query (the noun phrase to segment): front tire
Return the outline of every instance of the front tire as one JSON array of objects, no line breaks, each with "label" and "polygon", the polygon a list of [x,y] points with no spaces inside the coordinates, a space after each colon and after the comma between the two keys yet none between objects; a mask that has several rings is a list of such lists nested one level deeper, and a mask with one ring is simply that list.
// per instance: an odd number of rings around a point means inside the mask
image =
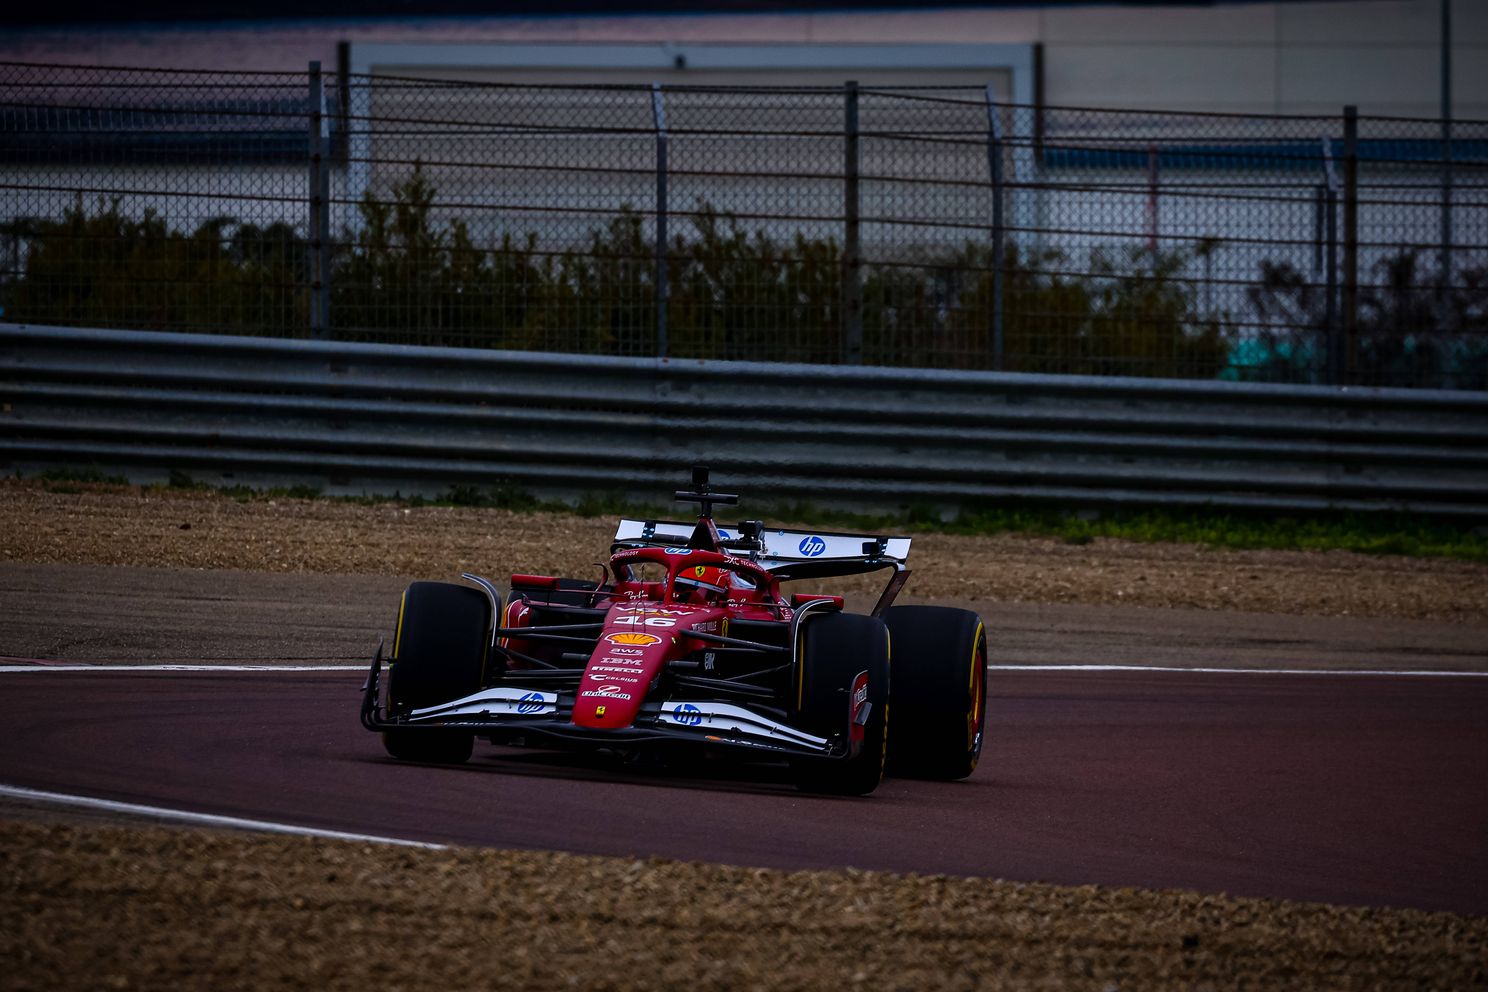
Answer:
[{"label": "front tire", "polygon": [[895,729],[889,740],[889,764],[891,774],[948,781],[967,778],[977,766],[985,733],[987,644],[985,626],[974,612],[952,608],[929,606],[907,606],[888,609],[884,618],[899,652],[891,702],[895,712]]},{"label": "front tire", "polygon": [[[454,700],[484,687],[492,618],[488,597],[472,588],[447,583],[415,582],[406,589],[401,602],[392,658],[388,671],[387,710],[390,716],[404,715],[414,709]],[[475,735],[466,731],[411,728],[385,731],[382,736],[387,753],[396,758],[415,761],[458,764],[470,759]]]},{"label": "front tire", "polygon": [[887,627],[876,618],[844,613],[830,613],[805,619],[795,690],[794,709],[799,725],[812,734],[828,736],[853,733],[852,692],[858,677],[866,672],[868,714],[857,753],[847,759],[798,759],[793,763],[798,787],[806,791],[843,795],[866,795],[878,787],[884,774],[890,697],[890,647]]}]

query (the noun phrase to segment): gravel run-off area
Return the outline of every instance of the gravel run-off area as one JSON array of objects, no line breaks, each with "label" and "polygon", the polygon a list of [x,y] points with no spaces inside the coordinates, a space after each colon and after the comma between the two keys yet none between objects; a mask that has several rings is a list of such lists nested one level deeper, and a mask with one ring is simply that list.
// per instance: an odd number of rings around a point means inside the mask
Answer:
[{"label": "gravel run-off area", "polygon": [[857,872],[787,872],[700,864],[470,849],[420,850],[335,841],[175,830],[0,822],[0,953],[8,989],[456,989],[975,989],[1472,989],[1488,983],[1488,920],[1401,910],[1360,909],[1170,892],[1022,884],[992,880]]},{"label": "gravel run-off area", "polygon": [[[0,561],[416,576],[443,580],[468,569],[500,579],[514,572],[592,577],[615,531],[613,518],[475,508],[355,504],[343,501],[278,498],[232,499],[211,491],[0,480]],[[1081,545],[1017,536],[954,536],[930,533],[914,536],[907,600],[1106,604],[1322,616],[1423,619],[1488,626],[1488,563],[1335,552],[1258,550],[1242,551],[1100,539]],[[881,576],[833,582],[833,590],[866,594],[883,585]]]},{"label": "gravel run-off area", "polygon": [[[354,842],[171,828],[149,822],[101,821],[20,802],[0,806],[0,987],[18,990],[164,988],[547,988],[1212,989],[1488,989],[1488,919],[1410,910],[1340,907],[1208,895],[865,872],[786,872],[700,864],[472,849],[425,850]],[[0,561],[447,577],[465,568],[500,576],[516,569],[588,576],[613,531],[613,521],[566,515],[268,498],[237,500],[204,491],[0,481]],[[1040,603],[1094,603],[1325,616],[1393,617],[1488,626],[1488,565],[1329,553],[1225,551],[1101,540],[1084,546],[1016,537],[956,537],[928,534],[915,537],[914,598]]]}]

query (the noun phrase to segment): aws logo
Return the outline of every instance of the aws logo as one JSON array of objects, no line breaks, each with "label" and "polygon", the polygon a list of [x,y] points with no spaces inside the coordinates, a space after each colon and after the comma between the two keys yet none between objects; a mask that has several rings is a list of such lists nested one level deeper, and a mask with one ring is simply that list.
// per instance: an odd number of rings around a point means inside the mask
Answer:
[{"label": "aws logo", "polygon": [[605,635],[604,640],[609,643],[616,645],[641,646],[649,646],[661,643],[661,638],[649,633],[626,631]]}]

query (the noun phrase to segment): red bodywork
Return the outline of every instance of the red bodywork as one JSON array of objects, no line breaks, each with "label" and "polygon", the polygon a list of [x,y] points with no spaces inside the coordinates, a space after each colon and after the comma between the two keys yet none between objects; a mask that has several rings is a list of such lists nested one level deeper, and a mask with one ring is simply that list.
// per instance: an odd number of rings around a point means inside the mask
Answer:
[{"label": "red bodywork", "polygon": [[[678,547],[626,549],[611,556],[608,575],[613,579],[591,593],[593,608],[607,608],[604,624],[577,691],[571,723],[589,729],[618,729],[630,727],[656,678],[668,664],[706,648],[712,643],[696,634],[727,636],[731,619],[790,622],[795,610],[781,597],[778,578],[752,561],[719,552]],[[528,625],[528,603],[514,599],[507,608],[504,626],[509,629]],[[522,585],[541,586],[558,581],[547,577],[519,576]],[[510,637],[510,646],[524,652],[531,648],[518,637]],[[658,578],[642,577],[648,567]]]}]

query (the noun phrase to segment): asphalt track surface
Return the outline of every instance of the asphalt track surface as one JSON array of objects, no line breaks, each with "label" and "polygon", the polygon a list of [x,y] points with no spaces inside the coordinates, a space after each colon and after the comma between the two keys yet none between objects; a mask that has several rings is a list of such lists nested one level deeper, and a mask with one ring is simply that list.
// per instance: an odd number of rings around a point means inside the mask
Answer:
[{"label": "asphalt track surface", "polygon": [[[0,656],[33,659],[199,663],[366,663],[380,635],[391,637],[399,597],[410,577],[304,574],[0,562]],[[1488,671],[1488,627],[1380,617],[1326,617],[1076,604],[1030,604],[971,600],[941,603],[980,612],[992,632],[991,653],[996,664],[1112,664],[1184,667],[1429,670]],[[848,604],[857,611],[871,609],[871,598]]]},{"label": "asphalt track surface", "polygon": [[356,720],[361,675],[353,672],[32,671],[0,674],[6,717],[0,724],[0,783],[194,811],[435,842],[711,861],[780,868],[864,868],[1115,886],[1169,887],[1342,903],[1488,913],[1488,677],[1001,671],[993,667],[987,751],[979,771],[962,784],[890,780],[866,800],[800,795],[775,768],[637,769],[609,759],[479,745],[470,765],[450,768],[393,762]]}]

